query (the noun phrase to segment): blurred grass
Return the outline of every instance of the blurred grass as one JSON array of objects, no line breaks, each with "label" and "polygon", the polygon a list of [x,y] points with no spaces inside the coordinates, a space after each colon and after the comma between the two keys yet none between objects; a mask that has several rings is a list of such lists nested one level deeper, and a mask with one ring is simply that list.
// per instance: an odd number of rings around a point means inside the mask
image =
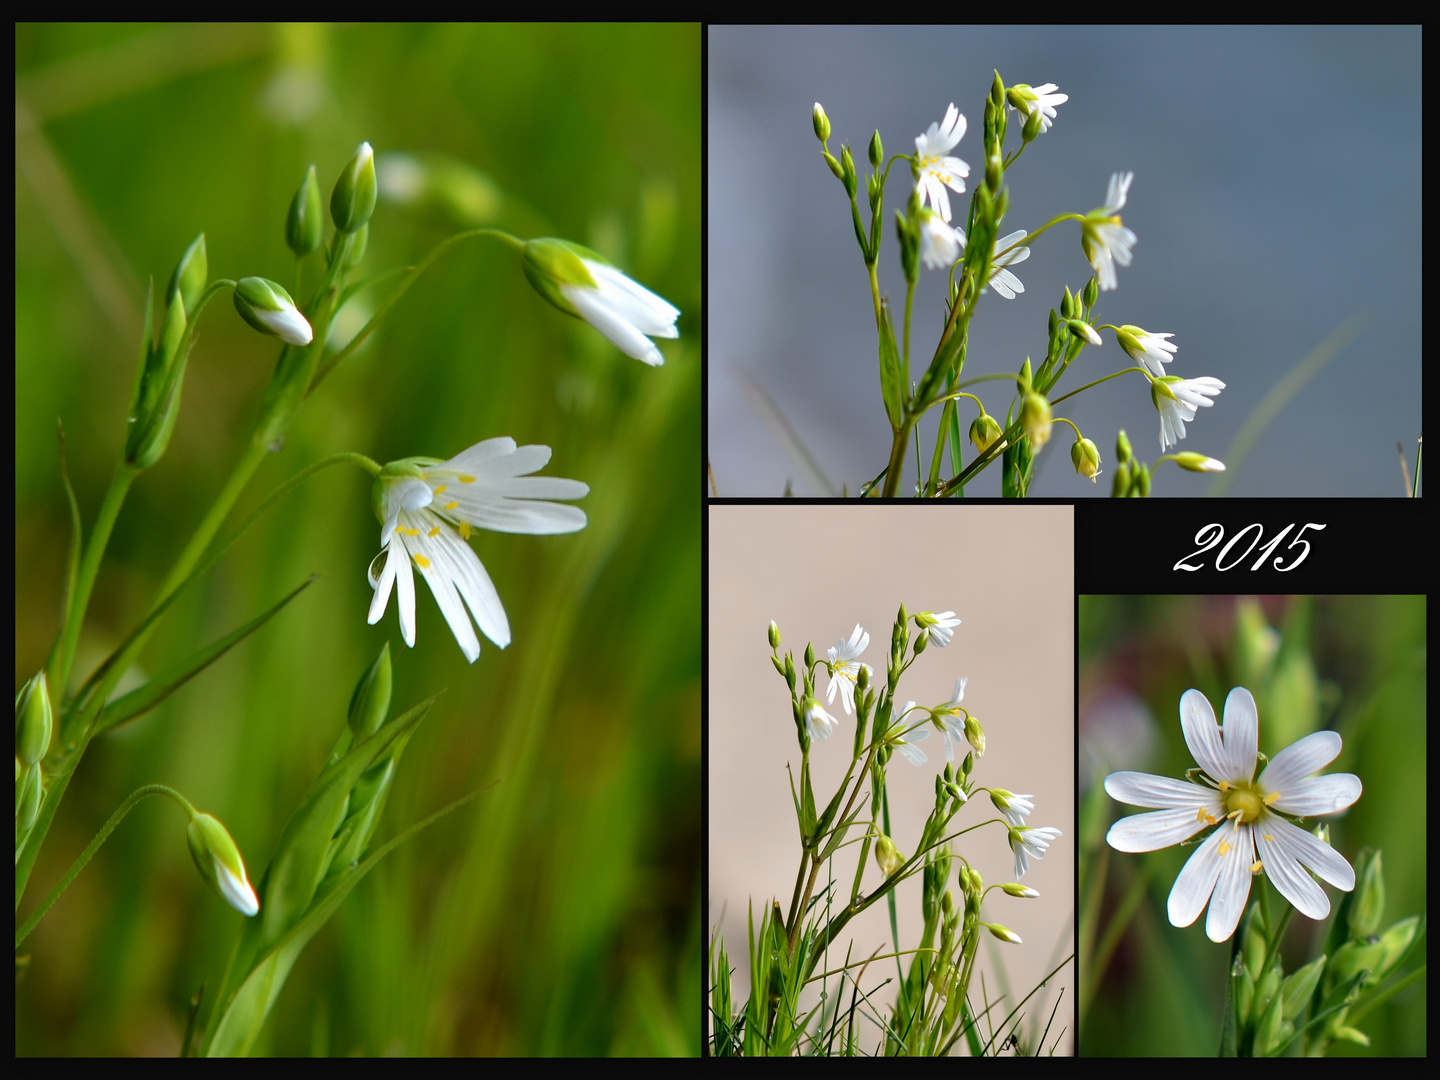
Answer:
[{"label": "blurred grass", "polygon": [[[1352,862],[1365,846],[1384,850],[1387,899],[1382,926],[1426,910],[1426,600],[1424,596],[1236,597],[1212,596],[1081,596],[1079,606],[1082,745],[1090,736],[1085,701],[1117,687],[1137,696],[1153,714],[1156,750],[1150,760],[1120,766],[1177,777],[1193,765],[1178,724],[1178,698],[1191,685],[1203,691],[1219,710],[1231,686],[1244,685],[1255,693],[1260,715],[1261,750],[1270,755],[1312,730],[1329,727],[1341,733],[1345,748],[1326,772],[1353,772],[1361,778],[1365,792],[1351,810],[1329,819],[1333,845]],[[1081,1054],[1106,1056],[1214,1056],[1218,1045],[1229,950],[1206,939],[1202,919],[1188,928],[1173,928],[1166,917],[1166,899],[1192,848],[1175,847],[1141,856],[1108,851],[1108,878],[1098,922],[1107,926],[1146,861],[1153,864],[1146,892],[1091,1001],[1082,1005]],[[1360,1026],[1373,1040],[1368,1049],[1340,1042],[1331,1053],[1341,1056],[1425,1055],[1427,1047],[1426,992],[1423,981],[1368,1015]],[[1288,929],[1283,950],[1287,973],[1316,955],[1327,925],[1296,916]],[[1126,810],[1100,793],[1104,813],[1087,816],[1081,848],[1098,852],[1108,826]],[[1272,657],[1255,643],[1264,640],[1264,624],[1279,632]],[[1326,886],[1334,910],[1344,894]]]},{"label": "blurred grass", "polygon": [[[485,171],[508,196],[500,224],[589,244],[681,308],[680,338],[660,370],[647,369],[534,295],[512,255],[495,245],[461,243],[410,289],[375,338],[321,387],[240,503],[231,525],[282,480],[325,453],[349,448],[382,460],[417,454],[445,457],[495,434],[554,447],[549,473],[587,481],[589,527],[569,537],[478,535],[473,544],[499,588],[515,641],[467,666],[427,590],[419,590],[417,649],[403,648],[394,614],[368,628],[365,567],[379,540],[364,475],[331,469],[288,496],[168,615],[139,664],[144,668],[235,627],[316,570],[325,576],[285,613],[150,715],[94,745],[82,764],[38,862],[22,918],[126,794],[144,782],[169,782],[226,822],[252,866],[264,866],[279,830],[334,742],[353,684],[387,637],[397,653],[396,707],[449,688],[408,751],[378,839],[491,779],[500,783],[470,808],[407,844],[365,881],[297,965],[256,1050],[284,1054],[683,1054],[699,1049],[699,513],[692,481],[699,458],[700,38],[697,26],[19,26],[16,122],[16,684],[41,665],[56,627],[66,522],[55,456],[54,417],[65,420],[71,471],[88,528],[119,447],[135,354],[145,278],[164,280],[194,234],[206,232],[212,277],[260,274],[291,285],[295,268],[283,241],[284,211],[308,163],[317,163],[324,191],[361,138],[384,150],[438,151]],[[198,880],[173,813],[142,806],[122,827],[26,943],[32,961],[16,995],[17,1054],[175,1054],[192,993],[223,968],[239,919]],[[81,676],[137,619],[244,444],[277,352],[218,303],[204,315],[167,456],[139,481],[121,517],[91,607],[77,668]],[[361,277],[420,257],[445,235],[380,205]]]}]

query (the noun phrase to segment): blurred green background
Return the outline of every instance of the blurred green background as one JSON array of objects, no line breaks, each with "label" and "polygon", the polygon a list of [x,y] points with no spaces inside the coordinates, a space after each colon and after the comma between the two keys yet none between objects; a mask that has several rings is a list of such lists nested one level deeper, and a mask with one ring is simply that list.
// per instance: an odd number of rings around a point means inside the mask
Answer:
[{"label": "blurred green background", "polygon": [[[535,537],[478,532],[473,543],[505,603],[515,640],[467,665],[427,589],[419,588],[417,648],[402,645],[393,601],[382,623],[367,627],[366,565],[379,546],[366,475],[344,466],[327,470],[284,499],[165,618],[138,665],[147,670],[251,619],[314,571],[324,576],[274,620],[148,716],[95,743],[80,766],[38,862],[18,917],[27,916],[124,796],[144,782],[168,782],[227,823],[256,876],[339,732],[353,685],[387,639],[395,652],[395,711],[447,688],[407,751],[376,843],[451,800],[498,779],[486,795],[401,848],[364,881],[305,953],[276,1004],[256,1052],[295,1054],[689,1054],[699,1049],[699,625],[700,35],[698,26],[18,26],[17,31],[16,344],[16,686],[43,664],[56,627],[68,525],[57,466],[55,417],[64,418],[70,467],[87,531],[116,459],[139,342],[146,278],[163,285],[188,242],[205,232],[212,278],[259,274],[291,286],[296,271],[282,232],[290,197],[313,161],[325,195],[356,146],[443,154],[487,176],[499,199],[458,218],[405,216],[381,201],[358,278],[417,260],[445,236],[484,217],[523,236],[556,235],[591,246],[683,311],[662,368],[644,367],[533,293],[513,253],[492,242],[463,241],[420,277],[371,341],[318,390],[236,507],[231,526],[282,480],[332,451],[444,457],[497,434],[554,447],[547,473],[587,481],[589,527],[571,536]],[[177,809],[148,799],[125,822],[25,944],[30,961],[16,996],[17,1054],[174,1054],[192,994],[221,973],[241,920],[194,873]],[[80,678],[135,624],[246,442],[278,349],[243,324],[224,295],[203,314],[169,453],[133,487],[98,580],[76,666]]]},{"label": "blurred green background", "polygon": [[[1101,783],[1108,772],[1127,769],[1178,777],[1195,764],[1185,745],[1179,720],[1178,699],[1191,686],[1204,692],[1220,715],[1230,688],[1243,685],[1255,694],[1260,720],[1260,750],[1271,756],[1306,734],[1326,727],[1342,734],[1343,753],[1322,772],[1353,772],[1361,778],[1365,791],[1351,809],[1328,819],[1332,845],[1354,865],[1362,849],[1382,849],[1387,900],[1380,926],[1426,911],[1426,602],[1424,596],[1085,596],[1079,597],[1081,828],[1081,1053],[1093,1055],[1216,1055],[1230,949],[1205,937],[1203,916],[1187,929],[1169,925],[1165,900],[1193,846],[1137,855],[1116,852],[1104,842],[1109,825],[1129,811],[1105,795]],[[1426,986],[1423,978],[1355,1024],[1372,1039],[1368,1049],[1340,1041],[1330,1052],[1337,1056],[1426,1054]],[[1287,974],[1319,954],[1328,925],[1295,915],[1281,946]],[[1123,927],[1105,964],[1098,963],[1108,926]],[[1424,965],[1426,943],[1423,939],[1399,973]],[[1334,913],[1345,894],[1323,885]],[[1276,913],[1282,900],[1266,881]]]}]

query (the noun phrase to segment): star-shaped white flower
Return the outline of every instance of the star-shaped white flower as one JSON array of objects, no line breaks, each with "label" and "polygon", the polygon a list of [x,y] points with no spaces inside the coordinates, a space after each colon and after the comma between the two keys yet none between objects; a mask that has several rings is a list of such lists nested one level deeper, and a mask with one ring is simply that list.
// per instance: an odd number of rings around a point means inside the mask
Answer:
[{"label": "star-shaped white flower", "polygon": [[1185,423],[1194,420],[1197,408],[1213,406],[1213,399],[1226,387],[1223,382],[1211,376],[1187,380],[1176,376],[1165,376],[1151,380],[1152,401],[1160,415],[1160,441],[1163,452],[1186,437]]},{"label": "star-shaped white flower", "polygon": [[1027,230],[1021,229],[996,240],[992,257],[992,269],[989,281],[989,285],[995,288],[996,292],[1007,299],[1014,299],[1016,294],[1024,292],[1024,287],[1020,280],[1006,268],[1024,261],[1029,257],[1031,252],[1029,246],[1014,246],[1027,235]]},{"label": "star-shaped white flower", "polygon": [[854,711],[854,692],[861,668],[873,673],[869,665],[859,663],[858,658],[868,645],[870,635],[857,624],[848,642],[843,638],[826,651],[832,673],[827,689],[827,702],[833,704],[838,689],[846,715]]},{"label": "star-shaped white flower", "polygon": [[479,442],[448,461],[415,457],[386,465],[375,483],[372,500],[382,526],[381,543],[386,550],[372,561],[368,577],[375,592],[367,620],[374,625],[385,613],[392,587],[397,588],[401,631],[407,646],[415,642],[415,596],[411,564],[419,568],[468,661],[475,662],[481,647],[465,608],[488,639],[503,649],[511,641],[507,617],[491,579],[467,541],[473,528],[524,534],[570,533],[586,526],[586,515],[580,508],[541,500],[581,498],[589,492],[586,483],[557,477],[528,475],[543,467],[551,457],[551,448],[541,445],[518,447],[512,438],[502,437]]},{"label": "star-shaped white flower", "polygon": [[1204,784],[1133,772],[1113,773],[1104,784],[1112,799],[1157,811],[1123,818],[1110,828],[1107,839],[1115,849],[1131,853],[1158,850],[1181,842],[1207,828],[1219,825],[1187,861],[1169,894],[1168,915],[1173,926],[1190,926],[1209,902],[1206,934],[1217,943],[1231,938],[1246,905],[1253,875],[1263,870],[1283,896],[1300,912],[1317,921],[1329,915],[1330,901],[1305,868],[1345,892],[1355,888],[1352,866],[1330,846],[1285,818],[1334,814],[1352,805],[1362,794],[1361,780],[1352,774],[1312,775],[1339,756],[1342,738],[1333,731],[1316,732],[1301,739],[1272,758],[1257,780],[1253,779],[1258,756],[1258,713],[1251,692],[1238,686],[1227,695],[1222,729],[1206,696],[1191,688],[1181,697],[1180,712],[1185,742],[1202,770]]},{"label": "star-shaped white flower", "polygon": [[922,207],[920,211],[920,253],[923,264],[930,269],[947,269],[959,259],[964,249],[965,237],[963,230],[950,227],[938,212]]},{"label": "star-shaped white flower", "polygon": [[886,743],[904,756],[913,766],[919,766],[926,762],[928,756],[914,744],[929,738],[930,730],[922,726],[908,731],[904,731],[907,716],[916,709],[916,702],[908,701],[903,708],[892,707],[892,722],[887,734]]},{"label": "star-shaped white flower", "polygon": [[1057,827],[1032,828],[1027,826],[1015,826],[1010,828],[1008,838],[1014,855],[1015,875],[1017,880],[1025,874],[1029,866],[1029,858],[1041,859],[1050,843],[1063,834]]},{"label": "star-shaped white flower", "polygon": [[969,164],[947,153],[963,138],[967,127],[966,119],[951,102],[941,124],[932,123],[925,133],[915,138],[916,152],[915,174],[922,203],[927,200],[947,223],[952,217],[947,187],[958,193],[965,192],[964,178],[969,176]]},{"label": "star-shaped white flower", "polygon": [[826,740],[839,724],[839,720],[830,714],[813,697],[806,700],[804,715],[807,732],[812,741]]},{"label": "star-shaped white flower", "polygon": [[1105,205],[1090,212],[1082,221],[1082,248],[1097,274],[1101,291],[1113,290],[1117,283],[1114,265],[1129,266],[1132,260],[1131,250],[1137,239],[1134,233],[1122,224],[1118,212],[1126,203],[1134,172],[1111,174]]},{"label": "star-shaped white flower", "polygon": [[960,706],[968,678],[961,677],[956,680],[951,700],[932,710],[932,720],[940,730],[944,738],[947,761],[954,762],[954,747],[963,743],[966,737],[964,724],[960,717],[961,710]]},{"label": "star-shaped white flower", "polygon": [[920,629],[920,636],[928,637],[928,643],[937,647],[947,646],[953,635],[953,628],[961,623],[952,610],[938,613],[922,612],[915,617]]},{"label": "star-shaped white flower", "polygon": [[1163,376],[1165,372],[1164,364],[1172,361],[1178,346],[1168,341],[1172,333],[1153,334],[1137,326],[1128,324],[1120,327],[1117,333],[1117,341],[1129,356],[1156,376]]},{"label": "star-shaped white flower", "polygon": [[1016,109],[1018,104],[1021,111],[1028,117],[1033,111],[1038,110],[1041,114],[1041,133],[1046,132],[1056,117],[1055,106],[1068,101],[1068,95],[1053,93],[1059,87],[1053,83],[1047,83],[1042,85],[1033,87],[1026,84],[1019,84],[1010,88],[1006,95],[1009,108]]},{"label": "star-shaped white flower", "polygon": [[1028,815],[1033,812],[1033,796],[1028,794],[1017,794],[1002,788],[994,788],[990,793],[992,802],[995,806],[1012,826],[1023,826]]}]

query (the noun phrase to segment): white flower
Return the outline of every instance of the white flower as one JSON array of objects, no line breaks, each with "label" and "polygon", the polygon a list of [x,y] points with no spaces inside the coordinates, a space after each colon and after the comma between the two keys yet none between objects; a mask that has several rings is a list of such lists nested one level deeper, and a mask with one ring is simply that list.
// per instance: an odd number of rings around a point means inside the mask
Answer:
[{"label": "white flower", "polygon": [[518,447],[512,438],[502,437],[479,442],[448,461],[416,457],[387,465],[376,480],[372,498],[377,516],[382,523],[383,568],[377,573],[373,559],[368,577],[375,592],[368,616],[372,625],[383,616],[393,586],[398,587],[400,628],[407,645],[415,645],[415,598],[411,564],[418,566],[468,661],[475,662],[481,649],[465,607],[486,637],[503,649],[511,639],[505,611],[485,568],[467,542],[473,527],[522,534],[570,533],[586,526],[586,515],[578,508],[541,500],[581,498],[589,492],[585,483],[555,476],[529,476],[550,460],[551,448],[541,445]]},{"label": "white flower", "polygon": [[928,638],[928,644],[943,647],[947,645],[953,636],[953,627],[960,625],[961,620],[954,618],[954,611],[946,611],[939,613],[922,612],[915,618],[920,627],[920,635]]},{"label": "white flower", "polygon": [[959,259],[965,244],[964,231],[952,227],[937,213],[922,207],[920,211],[920,252],[922,261],[928,269],[947,269]]},{"label": "white flower", "polygon": [[951,102],[941,124],[932,123],[926,133],[916,137],[916,177],[922,203],[927,200],[947,223],[952,217],[947,187],[958,193],[966,191],[963,178],[969,176],[969,166],[962,160],[946,154],[962,139],[967,127],[966,119]]},{"label": "white flower", "polygon": [[859,663],[857,658],[868,647],[869,635],[857,624],[848,642],[843,638],[827,651],[832,675],[827,690],[827,702],[833,704],[837,690],[840,692],[844,711],[848,714],[854,711],[854,692],[860,669],[865,668],[867,672],[873,672],[869,665]]},{"label": "white flower", "polygon": [[1033,810],[1033,796],[1028,794],[1015,794],[1001,787],[990,791],[991,801],[1012,826],[1023,826],[1027,817]]},{"label": "white flower", "polygon": [[1023,826],[1009,828],[1009,842],[1014,854],[1015,864],[1015,875],[1017,879],[1023,876],[1029,867],[1029,857],[1042,858],[1050,843],[1056,838],[1064,834],[1058,829],[1053,827],[1035,828]]},{"label": "white flower", "polygon": [[1226,699],[1222,729],[1206,696],[1190,689],[1181,697],[1180,712],[1185,742],[1202,770],[1203,784],[1134,772],[1115,772],[1105,780],[1105,790],[1116,800],[1158,811],[1121,818],[1109,831],[1107,840],[1115,849],[1132,853],[1158,850],[1181,842],[1211,826],[1220,824],[1187,861],[1169,895],[1168,914],[1173,926],[1189,926],[1209,902],[1206,931],[1211,941],[1224,941],[1232,936],[1247,902],[1252,876],[1263,868],[1282,895],[1300,912],[1317,921],[1329,915],[1330,901],[1304,868],[1345,892],[1354,889],[1355,875],[1349,863],[1328,845],[1281,815],[1304,817],[1337,813],[1353,804],[1362,794],[1361,780],[1352,774],[1312,775],[1335,759],[1342,747],[1341,737],[1331,730],[1309,734],[1273,757],[1257,780],[1253,780],[1258,754],[1258,712],[1250,691],[1237,686]]},{"label": "white flower", "polygon": [[812,697],[807,699],[804,712],[804,717],[808,734],[812,741],[825,740],[839,724],[839,720],[831,715]]},{"label": "white flower", "polygon": [[1133,360],[1147,369],[1157,377],[1165,375],[1164,364],[1171,362],[1178,347],[1168,341],[1172,334],[1152,334],[1137,326],[1127,324],[1118,329],[1117,340],[1122,348]]},{"label": "white flower", "polygon": [[543,238],[525,242],[522,252],[522,264],[527,277],[540,294],[561,310],[584,319],[624,353],[653,366],[663,365],[664,357],[648,337],[678,338],[678,330],[674,325],[680,310],[621,273],[593,251],[561,239]]},{"label": "white flower", "polygon": [[1087,215],[1082,222],[1082,247],[1098,276],[1101,291],[1113,290],[1117,284],[1114,265],[1129,266],[1132,259],[1131,249],[1137,240],[1135,234],[1121,223],[1118,211],[1126,204],[1132,173],[1112,174],[1107,191],[1106,204]]},{"label": "white flower", "polygon": [[929,738],[930,733],[929,728],[918,727],[901,735],[906,716],[916,708],[915,701],[908,701],[902,710],[892,707],[892,723],[887,735],[887,743],[900,753],[913,765],[917,767],[926,762],[928,756],[914,744]]},{"label": "white flower", "polygon": [[1163,452],[1186,437],[1185,423],[1195,418],[1197,408],[1213,406],[1212,398],[1225,388],[1224,382],[1212,377],[1203,377],[1196,379],[1182,379],[1176,376],[1166,376],[1151,380],[1152,400],[1160,416],[1160,441]]},{"label": "white flower", "polygon": [[989,283],[1001,295],[1007,299],[1014,299],[1016,294],[1024,292],[1024,285],[1006,267],[1025,261],[1030,256],[1030,248],[1026,246],[1011,247],[1027,235],[1027,230],[1021,229],[998,239],[995,243],[992,258],[992,268]]},{"label": "white flower", "polygon": [[959,716],[961,711],[960,706],[968,678],[960,677],[956,681],[950,701],[932,710],[932,720],[941,731],[945,742],[947,761],[954,762],[954,746],[961,744],[965,737],[965,727]]},{"label": "white flower", "polygon": [[1053,83],[1047,83],[1040,86],[1032,87],[1026,84],[1019,84],[1008,89],[1007,98],[1011,110],[1017,108],[1017,99],[1021,109],[1027,117],[1038,108],[1041,114],[1041,132],[1047,132],[1056,116],[1055,106],[1068,101],[1068,95],[1052,93],[1059,87]]}]

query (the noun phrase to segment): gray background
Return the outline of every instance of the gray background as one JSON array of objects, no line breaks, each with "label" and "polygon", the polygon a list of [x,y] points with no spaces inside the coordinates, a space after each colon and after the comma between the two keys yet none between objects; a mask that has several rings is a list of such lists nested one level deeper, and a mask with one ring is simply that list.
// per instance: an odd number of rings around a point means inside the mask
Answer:
[{"label": "gray background", "polygon": [[[1231,495],[1399,495],[1403,488],[1394,444],[1403,439],[1411,462],[1420,425],[1421,34],[1418,27],[1120,28],[713,28],[709,29],[709,453],[720,495],[778,495],[792,476],[797,494],[811,493],[801,473],[739,391],[731,367],[741,363],[757,376],[835,482],[857,487],[885,464],[891,437],[880,401],[869,290],[842,186],[827,172],[811,129],[811,106],[820,100],[832,121],[831,152],[849,140],[864,177],[866,144],[879,127],[888,154],[914,152],[914,140],[955,101],[970,125],[954,153],[972,166],[966,194],[951,199],[960,220],[982,169],[983,98],[997,67],[1007,84],[1056,82],[1071,100],[1008,174],[1012,201],[1003,232],[1100,205],[1112,171],[1136,172],[1123,220],[1138,236],[1132,267],[1118,269],[1119,289],[1102,295],[1098,320],[1175,334],[1174,375],[1219,377],[1227,389],[1190,427],[1182,448],[1222,456],[1252,408],[1294,365],[1351,314],[1368,312],[1366,331],[1301,391],[1265,432],[1233,479]],[[1075,223],[1049,230],[1017,272],[1027,291],[1012,302],[987,293],[972,324],[966,375],[1016,370],[1026,355],[1043,356],[1048,309],[1089,278]],[[1141,376],[1127,374],[1058,408],[1099,445],[1105,473],[1093,487],[1074,474],[1067,451],[1074,436],[1061,424],[1039,460],[1032,495],[1107,495],[1116,429],[1124,427],[1143,460],[1159,456],[1158,419]],[[942,322],[943,272],[922,270],[912,330],[912,372],[929,357]],[[880,262],[881,287],[902,311],[904,292],[892,219],[912,185],[901,162],[891,173]],[[1061,383],[1061,393],[1130,363],[1106,331],[1104,348],[1087,348]],[[1210,480],[1164,466],[1155,494],[1202,495]],[[1008,407],[1006,383],[977,387],[992,414]],[[989,469],[969,493],[998,495],[998,469]],[[927,468],[938,408],[923,429]],[[968,401],[961,410],[964,431],[975,414]]]}]

